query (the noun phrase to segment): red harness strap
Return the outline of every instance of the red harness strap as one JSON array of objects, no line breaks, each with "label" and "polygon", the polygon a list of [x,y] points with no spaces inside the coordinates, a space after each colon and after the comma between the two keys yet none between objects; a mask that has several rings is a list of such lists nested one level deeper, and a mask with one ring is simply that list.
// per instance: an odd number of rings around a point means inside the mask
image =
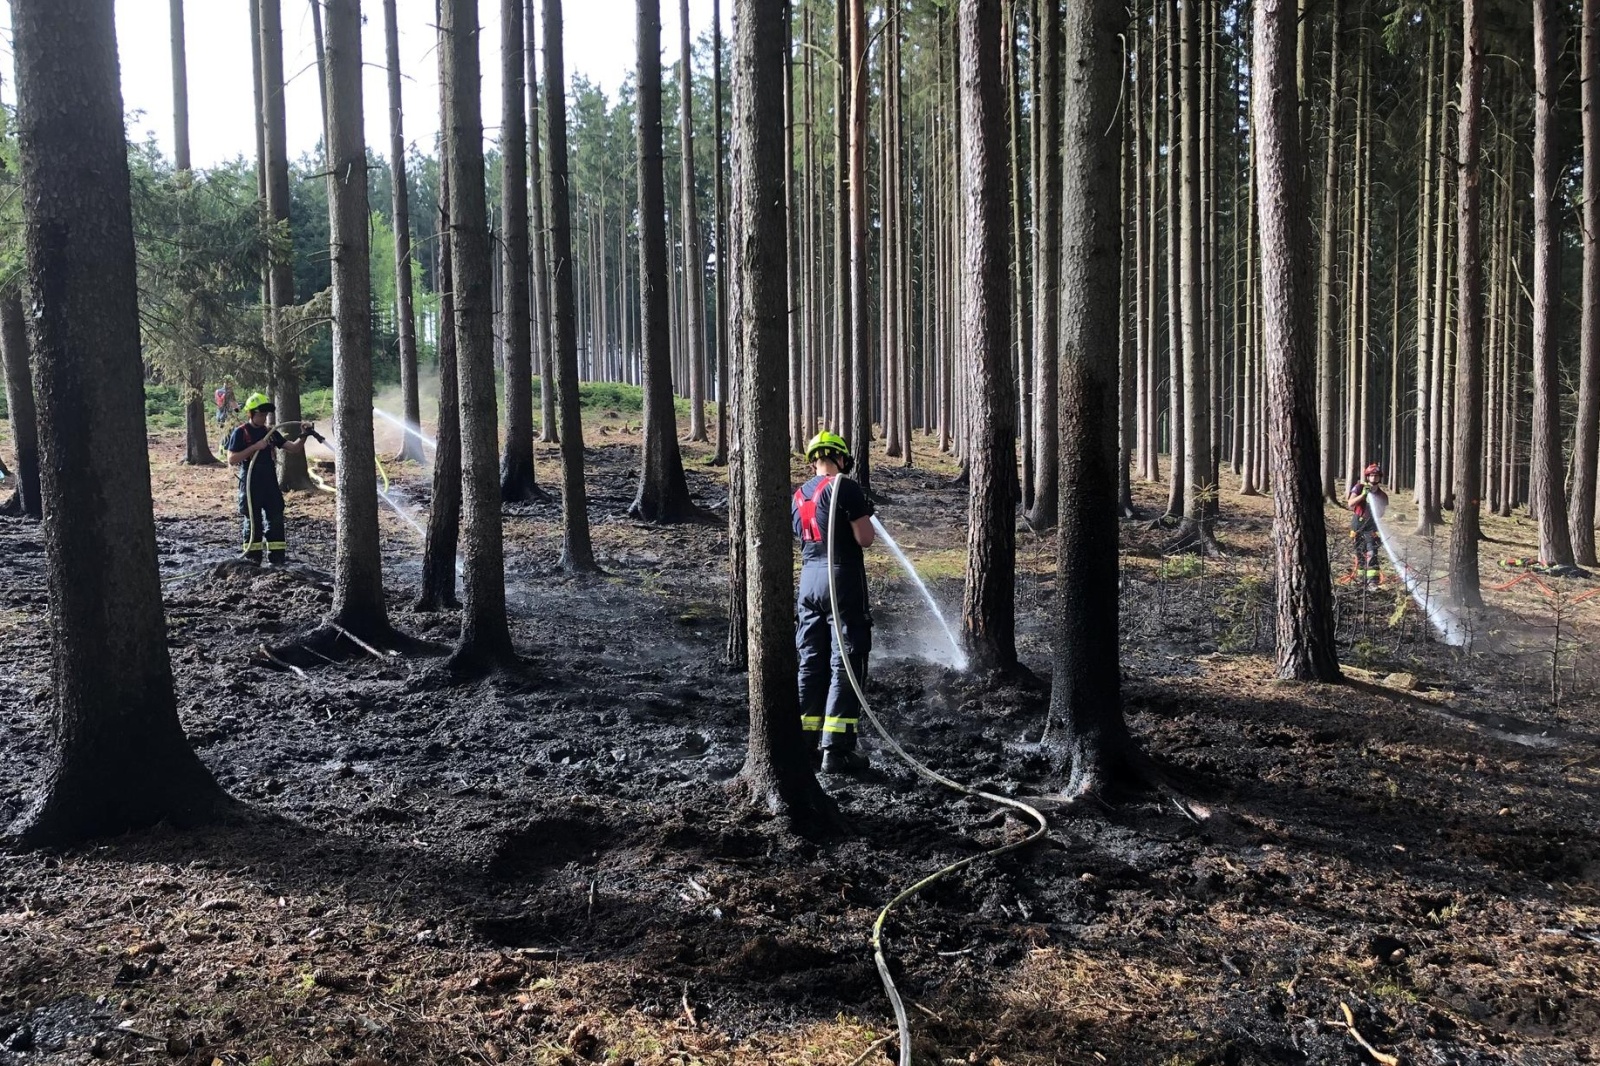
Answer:
[{"label": "red harness strap", "polygon": [[798,509],[802,542],[820,542],[824,540],[825,535],[816,518],[817,502],[826,490],[833,476],[823,476],[818,484],[811,497],[805,497],[803,485],[794,492],[794,502]]}]

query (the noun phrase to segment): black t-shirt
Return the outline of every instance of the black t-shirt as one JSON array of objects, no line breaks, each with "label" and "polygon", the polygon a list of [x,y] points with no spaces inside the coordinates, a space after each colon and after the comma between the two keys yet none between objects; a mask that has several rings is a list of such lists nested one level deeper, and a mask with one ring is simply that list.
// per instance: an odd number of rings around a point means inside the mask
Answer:
[{"label": "black t-shirt", "polygon": [[251,460],[247,460],[237,468],[241,495],[244,491],[244,479],[248,469],[252,480],[250,488],[252,497],[262,497],[280,492],[276,474],[275,450],[283,448],[286,442],[282,435],[270,427],[256,427],[247,422],[236,428],[227,439],[225,447],[229,453],[242,451],[258,442],[267,434],[271,434],[273,448],[257,454],[251,471]]},{"label": "black t-shirt", "polygon": [[[871,503],[858,482],[841,476],[816,476],[804,483],[796,492],[792,501],[792,524],[796,536],[802,539],[802,557],[804,561],[826,561],[828,552],[824,540],[829,525],[830,511],[836,497],[841,508],[834,530],[834,558],[836,564],[863,560],[863,550],[854,538],[851,522],[874,514]],[[815,528],[813,534],[806,529],[805,514],[810,509]],[[828,481],[828,488],[819,492],[824,481]]]}]

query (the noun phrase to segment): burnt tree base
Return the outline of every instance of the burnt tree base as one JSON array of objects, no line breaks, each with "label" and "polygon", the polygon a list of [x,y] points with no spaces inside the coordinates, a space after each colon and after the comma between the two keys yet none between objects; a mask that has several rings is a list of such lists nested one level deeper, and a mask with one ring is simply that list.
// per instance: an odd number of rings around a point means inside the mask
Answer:
[{"label": "burnt tree base", "polygon": [[403,658],[431,658],[447,654],[449,649],[444,645],[412,637],[395,629],[387,623],[356,623],[329,619],[322,622],[298,639],[268,648],[264,645],[257,649],[256,658],[259,664],[299,670],[313,669],[324,665],[342,665],[353,661],[370,658],[383,662],[396,661]]},{"label": "burnt tree base", "polygon": [[500,494],[502,503],[519,503],[548,502],[552,497],[537,482],[533,462],[530,458],[502,462],[500,476]]},{"label": "burnt tree base", "polygon": [[829,796],[809,769],[781,769],[766,759],[747,757],[744,767],[726,786],[731,799],[737,804],[761,811],[773,817],[783,818],[797,835],[813,841],[836,839],[848,834],[849,826],[833,797]]},{"label": "burnt tree base", "polygon": [[1210,556],[1221,556],[1223,552],[1209,524],[1204,524],[1185,519],[1179,526],[1177,536],[1161,549],[1163,555],[1194,554]]}]

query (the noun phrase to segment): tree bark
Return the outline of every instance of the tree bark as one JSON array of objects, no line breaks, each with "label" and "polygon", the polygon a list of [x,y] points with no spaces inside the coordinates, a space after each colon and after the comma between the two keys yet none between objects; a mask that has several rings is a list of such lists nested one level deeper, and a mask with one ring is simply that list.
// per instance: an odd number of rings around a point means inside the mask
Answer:
[{"label": "tree bark", "polygon": [[383,0],[387,86],[390,127],[390,164],[392,180],[392,211],[394,224],[398,351],[402,389],[402,418],[409,431],[404,431],[394,460],[424,463],[426,459],[420,439],[420,406],[412,265],[410,205],[404,142],[396,0]]},{"label": "tree bark", "polygon": [[1066,6],[1062,21],[1063,69],[1072,90],[1063,94],[1060,159],[1062,163],[1059,385],[1059,490],[1053,670],[1047,734],[1068,759],[1068,796],[1096,795],[1133,784],[1138,777],[1135,748],[1124,718],[1120,688],[1118,522],[1116,513],[1118,436],[1118,298],[1121,236],[1118,209],[1119,144],[1105,132],[1114,127],[1119,97],[1126,12],[1119,0],[1076,0]]},{"label": "tree bark", "polygon": [[1196,0],[1178,0],[1181,23],[1181,186],[1179,225],[1180,285],[1183,367],[1184,506],[1178,544],[1190,544],[1205,552],[1213,548],[1212,526],[1217,504],[1210,425],[1211,403],[1202,274],[1201,161],[1199,147],[1200,106],[1198,84],[1199,39]]},{"label": "tree bark", "polygon": [[[685,521],[697,511],[690,500],[677,437],[671,370],[667,303],[670,283],[667,260],[661,117],[660,23],[659,0],[638,0],[637,136],[642,330],[644,345],[644,400],[639,489],[628,513],[647,522],[666,523]],[[691,377],[694,372],[694,358],[687,359]],[[692,190],[685,190],[686,202],[692,199]],[[699,431],[704,438],[703,416]],[[690,348],[694,344],[691,325]]]},{"label": "tree bark", "polygon": [[1062,157],[1053,147],[1060,143],[1062,98],[1061,21],[1059,0],[1039,0],[1037,29],[1039,98],[1038,205],[1039,231],[1036,236],[1034,263],[1034,417],[1033,440],[1035,451],[1033,505],[1025,517],[1035,532],[1049,529],[1057,522],[1059,465],[1058,458],[1059,427],[1055,406],[1058,392],[1059,292],[1061,267]]},{"label": "tree bark", "polygon": [[359,0],[327,0],[327,95],[330,105],[328,121],[328,201],[333,293],[335,418],[337,426],[336,565],[332,621],[368,639],[389,633],[382,578],[376,495],[371,491],[376,459],[373,437],[370,296],[370,220],[362,88],[361,17]]},{"label": "tree bark", "polygon": [[1302,183],[1305,166],[1293,77],[1293,0],[1257,0],[1254,17],[1251,103],[1260,233],[1263,347],[1267,364],[1267,416],[1273,480],[1276,599],[1276,677],[1290,680],[1336,682],[1341,678],[1336,651],[1314,392],[1316,381],[1309,262],[1303,251],[1309,240]]},{"label": "tree bark", "polygon": [[564,68],[562,0],[543,0],[544,73],[547,147],[551,274],[551,342],[560,406],[562,470],[563,570],[584,573],[596,571],[587,512],[575,328],[574,283],[568,177],[566,86]]},{"label": "tree bark", "polygon": [[499,475],[499,487],[502,503],[524,502],[545,497],[537,482],[533,446],[533,415],[529,267],[529,212],[527,182],[527,134],[524,107],[524,50],[522,0],[500,0],[502,77],[501,182],[503,267],[502,272],[502,347],[505,370],[506,431]]},{"label": "tree bark", "polygon": [[[285,108],[280,0],[260,0],[263,124],[265,130],[267,218],[278,235],[269,253],[267,335],[273,370],[276,421],[297,422],[302,418],[299,367],[280,331],[282,309],[294,305],[293,250],[289,242],[290,197]],[[280,485],[286,490],[308,490],[313,488],[304,452],[284,453],[279,474]]]},{"label": "tree bark", "polygon": [[1319,426],[1322,495],[1330,501],[1338,501],[1336,481],[1338,437],[1335,406],[1337,391],[1336,301],[1340,190],[1339,148],[1342,129],[1343,75],[1341,52],[1343,25],[1343,0],[1332,0],[1329,81],[1320,232],[1317,236],[1319,255],[1317,328],[1317,407]]},{"label": "tree bark", "polygon": [[1569,505],[1569,525],[1576,564],[1597,566],[1595,527],[1597,474],[1600,470],[1600,1],[1582,0],[1581,86],[1583,145],[1583,258],[1579,388],[1574,449],[1573,491]]},{"label": "tree bark", "polygon": [[[183,0],[169,0],[171,53],[174,108],[174,169],[181,175],[187,174],[191,167],[189,134],[185,26]],[[219,461],[213,449],[207,415],[208,407],[203,368],[194,365],[186,376],[185,421],[185,462],[190,465],[217,465]]]},{"label": "tree bark", "polygon": [[11,435],[16,464],[16,490],[6,507],[24,516],[37,519],[42,517],[38,429],[26,320],[22,303],[22,285],[17,282],[0,291],[0,359],[4,362],[5,385]]},{"label": "tree bark", "polygon": [[1017,664],[1015,641],[1016,403],[1008,341],[1009,327],[1005,215],[1005,119],[1002,101],[999,4],[993,0],[961,0],[958,13],[962,58],[960,143],[962,199],[968,226],[962,273],[962,344],[970,375],[969,518],[963,618],[964,638],[976,666],[1011,671]]},{"label": "tree bark", "polygon": [[[723,42],[720,18],[720,0],[713,0],[713,193],[716,269],[715,356],[718,378],[717,403],[717,447],[710,464],[720,466],[728,463],[730,369],[729,364],[729,326],[727,310],[727,226],[724,175],[723,70]],[[786,45],[784,72],[787,165],[785,169],[785,216],[789,241],[786,265],[788,270],[790,299],[789,311],[791,359],[801,350],[797,328],[800,318],[797,284],[797,240],[793,182],[793,158],[792,61]],[[798,404],[791,403],[790,418],[796,417]],[[785,13],[786,43],[790,16]]]},{"label": "tree bark", "polygon": [[452,667],[469,673],[515,661],[506,613],[501,514],[497,456],[498,442],[492,321],[492,269],[485,195],[478,44],[478,0],[444,0],[440,20],[443,83],[447,109],[451,248],[454,272],[456,350],[462,436],[465,610],[459,642],[451,658]]},{"label": "tree bark", "polygon": [[540,376],[540,441],[550,443],[558,442],[555,375],[551,339],[551,288],[539,125],[540,113],[538,98],[538,52],[536,42],[534,7],[537,0],[524,0],[525,26],[525,80],[527,89],[529,169],[531,184],[530,206],[532,245],[531,275],[533,352]]},{"label": "tree bark", "polygon": [[[1572,567],[1574,556],[1567,520],[1557,354],[1560,289],[1559,150],[1557,144],[1557,59],[1561,45],[1553,0],[1534,0],[1535,142],[1534,146],[1533,395],[1530,505],[1539,527],[1540,559],[1551,565]],[[1470,396],[1462,385],[1461,399],[1473,401],[1474,430],[1481,434],[1480,400],[1475,390]],[[1457,439],[1457,466],[1465,465],[1469,457],[1459,453],[1464,439],[1476,442],[1477,436],[1464,438],[1458,402]],[[1459,269],[1464,280],[1469,267],[1464,236]],[[1466,502],[1476,512],[1476,495],[1465,501],[1457,492],[1457,516]],[[1459,197],[1464,213],[1467,196],[1463,188]],[[1481,316],[1481,289],[1474,293]],[[1467,11],[1475,11],[1475,0],[1467,0]],[[1461,292],[1464,304],[1467,289],[1463,279]],[[1463,339],[1467,312],[1462,308]],[[1481,277],[1481,267],[1474,262],[1472,269]],[[1458,369],[1458,381],[1467,376]],[[1476,491],[1476,470],[1471,484]]]},{"label": "tree bark", "polygon": [[[854,415],[849,430],[855,467],[851,475],[871,497],[871,456],[873,432],[873,347],[869,317],[871,302],[868,291],[870,279],[866,166],[869,104],[865,0],[845,0],[849,8],[850,26],[848,44],[850,89],[848,146],[850,329],[851,379],[845,386],[852,397],[849,409]],[[1004,113],[994,111],[995,120],[999,121]]]},{"label": "tree bark", "polygon": [[52,645],[53,747],[43,783],[29,811],[11,828],[23,846],[41,846],[110,835],[166,821],[185,827],[215,816],[229,802],[187,743],[177,713],[161,594],[146,437],[130,186],[112,5],[96,0],[15,0],[12,10],[20,111],[18,121],[27,269],[33,296],[29,325],[38,378],[38,420]]},{"label": "tree bark", "polygon": [[[706,374],[704,257],[701,244],[694,164],[692,57],[689,0],[679,0],[680,17],[679,124],[681,159],[680,167],[681,219],[683,230],[685,305],[685,330],[687,339],[688,395],[690,403],[689,441],[701,442],[708,440],[704,411]],[[659,49],[656,54],[656,64],[659,69]],[[655,0],[659,22],[659,0]]]},{"label": "tree bark", "polygon": [[746,567],[749,627],[749,737],[746,760],[734,787],[746,802],[816,831],[832,825],[838,811],[812,774],[800,727],[793,620],[793,538],[790,527],[786,333],[787,289],[784,266],[782,169],[785,164],[781,84],[770,74],[783,62],[784,6],[781,0],[735,0],[733,67],[731,294],[740,365],[739,443],[744,463],[744,506],[748,524]]},{"label": "tree bark", "polygon": [[429,515],[426,529],[421,591],[415,607],[420,611],[435,611],[460,607],[456,592],[461,502],[461,448],[455,330],[454,272],[450,248],[448,139],[440,147],[439,233],[436,281],[439,293],[437,358],[438,380],[438,420]]}]

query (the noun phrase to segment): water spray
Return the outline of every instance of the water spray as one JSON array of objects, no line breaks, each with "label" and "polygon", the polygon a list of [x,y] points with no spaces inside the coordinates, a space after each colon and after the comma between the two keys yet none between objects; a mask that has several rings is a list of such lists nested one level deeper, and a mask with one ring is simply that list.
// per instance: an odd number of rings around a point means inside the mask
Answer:
[{"label": "water spray", "polygon": [[915,584],[939,624],[946,639],[950,645],[953,664],[958,671],[965,671],[968,666],[968,660],[965,652],[940,608],[924,581],[894,539],[874,514],[871,518],[872,527]]},{"label": "water spray", "polygon": [[417,427],[401,418],[379,408],[373,407],[373,413],[401,429],[404,433],[413,437],[426,446],[437,451],[438,445],[436,440],[427,436]]},{"label": "water spray", "polygon": [[1404,553],[1397,545],[1383,519],[1387,505],[1386,498],[1373,498],[1373,514],[1385,552],[1409,593],[1445,643],[1453,647],[1461,647],[1467,644],[1471,635],[1469,626],[1446,604],[1434,596],[1431,581],[1421,580],[1407,563]]},{"label": "water spray", "polygon": [[[1049,824],[1038,809],[1017,799],[968,786],[936,772],[902,749],[870,707],[861,679],[857,677],[849,655],[843,653],[843,628],[838,603],[834,562],[834,535],[838,510],[834,505],[839,480],[835,477],[824,490],[830,494],[828,527],[826,533],[828,578],[835,647],[862,710],[889,749],[901,759],[919,776],[963,795],[975,797],[1012,809],[1036,823],[1034,830],[1021,839],[970,856],[942,868],[897,893],[882,909],[874,922],[871,940],[875,964],[896,1018],[899,1037],[899,1066],[912,1066],[909,1017],[890,973],[883,943],[883,931],[890,913],[907,899],[936,882],[984,858],[996,857],[1032,844],[1046,833]],[[874,516],[871,523],[914,577],[954,645],[954,637],[923,582]],[[965,655],[960,655],[964,669]]]}]

